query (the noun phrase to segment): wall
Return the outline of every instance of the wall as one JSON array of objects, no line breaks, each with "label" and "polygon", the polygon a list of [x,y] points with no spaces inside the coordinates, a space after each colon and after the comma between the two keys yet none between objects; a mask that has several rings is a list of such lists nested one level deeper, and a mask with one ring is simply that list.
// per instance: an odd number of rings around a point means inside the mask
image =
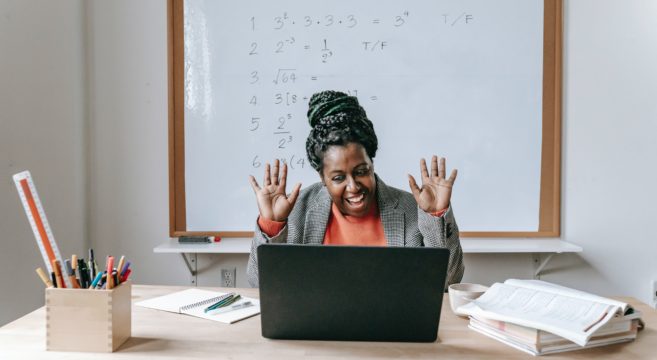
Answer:
[{"label": "wall", "polygon": [[[646,160],[647,154],[657,154],[657,147],[648,137],[657,131],[657,109],[654,100],[657,70],[649,64],[655,63],[657,4],[648,0],[608,1],[565,1],[563,172],[562,238],[585,247],[582,255],[557,255],[544,271],[544,279],[608,295],[627,294],[649,302],[649,279],[657,278],[655,257],[657,243],[651,241],[648,229],[651,205],[656,203],[657,192],[653,187],[657,173]],[[167,237],[168,220],[167,215],[166,110],[164,4],[150,2],[138,4],[120,2],[111,4],[95,3],[95,67],[107,75],[94,79],[95,87],[104,95],[95,94],[96,112],[93,135],[92,204],[92,237],[97,247],[106,247],[114,253],[125,253],[153,266],[137,271],[140,280],[150,283],[190,283],[184,264],[180,256],[150,253],[151,249]],[[531,277],[535,266],[530,255],[466,255],[466,281],[489,283],[512,277]],[[199,257],[199,267],[207,270],[200,276],[199,285],[217,285],[221,266],[241,265],[237,277],[238,285],[242,285],[245,256],[220,257],[205,255]],[[119,180],[132,174],[143,180],[128,184]],[[109,97],[113,99],[112,105],[102,103]],[[106,59],[107,54],[115,54],[112,60]]]},{"label": "wall", "polygon": [[0,3],[0,235],[0,326],[44,304],[43,285],[36,275],[35,268],[45,266],[18,196],[12,174],[30,169],[62,256],[69,256],[73,253],[81,254],[86,247],[86,226],[87,214],[84,194],[87,180],[84,154],[86,125],[84,30],[83,4],[79,1],[48,2],[44,1],[2,1]]},{"label": "wall", "polygon": [[[0,246],[0,284],[4,290],[10,283],[16,292],[0,292],[2,306],[0,324],[23,314],[42,304],[42,291],[32,269],[42,264],[9,175],[28,167],[32,170],[63,253],[86,250],[86,238],[99,254],[126,254],[135,262],[135,280],[140,283],[188,285],[190,279],[180,255],[154,254],[151,249],[168,237],[166,29],[165,1],[87,2],[86,17],[79,2],[58,2],[56,6],[33,2],[0,2],[0,48],[14,51],[0,53],[0,127],[0,171],[0,225],[6,240]],[[657,132],[657,67],[657,2],[646,0],[565,1],[563,172],[562,238],[585,247],[581,255],[558,255],[545,270],[543,279],[607,295],[629,295],[649,303],[649,280],[657,278],[657,247],[651,227],[657,201],[657,170],[652,166],[649,155],[657,154],[657,143],[652,138]],[[511,277],[531,277],[535,263],[529,255],[466,255],[466,281],[489,283]],[[244,286],[246,254],[220,257],[206,255],[199,258],[199,266],[207,270],[198,281],[200,285],[218,285],[220,267],[238,265],[237,286]],[[81,45],[84,22],[88,22],[86,49]],[[31,151],[19,154],[16,149],[27,144]],[[90,104],[88,123],[85,119],[85,103]],[[18,283],[14,273],[22,274]]]}]

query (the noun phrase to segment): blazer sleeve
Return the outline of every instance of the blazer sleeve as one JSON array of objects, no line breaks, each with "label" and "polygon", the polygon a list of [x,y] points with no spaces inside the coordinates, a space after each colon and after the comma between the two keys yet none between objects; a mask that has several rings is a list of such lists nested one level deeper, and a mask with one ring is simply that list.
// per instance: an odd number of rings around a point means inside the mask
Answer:
[{"label": "blazer sleeve", "polygon": [[253,287],[258,287],[259,282],[258,279],[258,270],[257,249],[261,244],[272,243],[284,243],[287,241],[288,233],[288,225],[287,223],[279,233],[272,237],[270,237],[263,233],[256,221],[254,235],[251,246],[251,250],[247,267],[247,277],[249,284]]},{"label": "blazer sleeve", "polygon": [[438,217],[433,216],[427,213],[418,207],[418,226],[423,238],[424,246],[429,247],[439,247],[449,249],[450,255],[446,280],[446,287],[451,284],[460,282],[464,273],[463,255],[459,237],[459,231],[454,216],[451,205],[448,209],[442,216]]}]

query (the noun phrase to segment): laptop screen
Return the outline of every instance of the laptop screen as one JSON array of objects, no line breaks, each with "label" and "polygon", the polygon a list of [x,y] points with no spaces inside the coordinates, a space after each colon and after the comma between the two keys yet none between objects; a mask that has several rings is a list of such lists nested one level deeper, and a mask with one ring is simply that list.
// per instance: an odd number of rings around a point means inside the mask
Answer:
[{"label": "laptop screen", "polygon": [[436,340],[450,250],[437,248],[369,247],[272,244],[265,244],[258,247],[258,261],[261,309],[262,335],[267,338],[284,339],[431,342]]}]

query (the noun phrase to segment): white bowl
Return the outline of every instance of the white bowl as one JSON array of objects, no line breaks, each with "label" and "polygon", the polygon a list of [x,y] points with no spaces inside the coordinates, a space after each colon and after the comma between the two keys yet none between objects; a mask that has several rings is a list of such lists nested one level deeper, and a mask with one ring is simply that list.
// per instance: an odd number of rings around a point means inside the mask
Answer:
[{"label": "white bowl", "polygon": [[457,311],[459,307],[468,303],[476,299],[484,293],[489,288],[486,286],[478,284],[464,283],[456,283],[458,284],[453,284],[448,287],[449,299],[451,308],[454,313],[459,316],[468,316],[464,314]]}]

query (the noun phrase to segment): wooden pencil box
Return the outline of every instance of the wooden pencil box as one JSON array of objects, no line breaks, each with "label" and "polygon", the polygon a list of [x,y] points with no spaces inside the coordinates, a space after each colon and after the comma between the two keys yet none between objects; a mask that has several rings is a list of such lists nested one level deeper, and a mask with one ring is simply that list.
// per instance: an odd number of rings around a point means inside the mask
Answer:
[{"label": "wooden pencil box", "polygon": [[51,351],[109,352],[114,351],[126,341],[131,335],[131,281],[126,281],[115,288],[107,290],[71,289],[47,288],[45,297],[46,311],[46,350]]}]

